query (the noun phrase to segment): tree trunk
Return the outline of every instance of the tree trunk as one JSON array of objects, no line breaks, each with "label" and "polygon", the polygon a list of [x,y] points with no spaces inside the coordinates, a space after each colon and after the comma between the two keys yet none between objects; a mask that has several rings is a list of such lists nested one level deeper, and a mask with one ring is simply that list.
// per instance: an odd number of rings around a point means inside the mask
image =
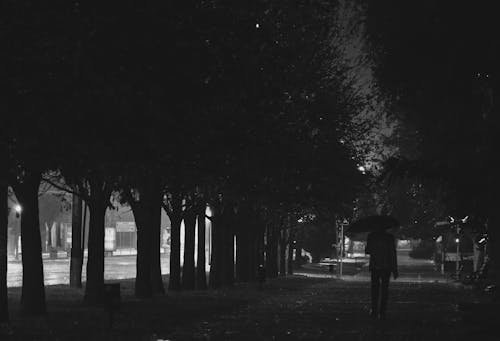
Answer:
[{"label": "tree trunk", "polygon": [[89,223],[88,251],[87,270],[87,280],[85,290],[85,294],[84,301],[90,304],[102,303],[104,283],[104,251],[105,221],[105,215],[107,204],[104,193],[95,193],[96,186],[92,186],[91,190],[94,196],[101,196],[99,197],[91,197],[89,201],[90,218]]},{"label": "tree trunk", "polygon": [[250,232],[251,227],[249,223],[250,219],[249,214],[244,207],[236,216],[237,219],[236,226],[236,280],[240,282],[248,282],[250,278],[250,260],[252,256],[253,245],[254,245],[252,236]]},{"label": "tree trunk", "polygon": [[268,224],[267,234],[266,257],[266,275],[270,278],[274,278],[278,276],[278,243],[277,232],[274,226]]},{"label": "tree trunk", "polygon": [[[253,236],[253,246],[251,252],[252,252],[251,263],[250,268],[251,266],[250,279],[253,281],[257,279],[257,270],[260,265],[265,265],[265,251],[264,240],[265,230],[263,222],[259,219],[253,218],[253,225],[251,229],[251,232]],[[252,217],[255,217],[257,213],[255,211]]]},{"label": "tree trunk", "polygon": [[70,274],[70,287],[82,288],[82,269],[83,265],[82,242],[82,201],[80,196],[73,194],[72,197],[72,232],[71,239],[72,237],[71,251]]},{"label": "tree trunk", "polygon": [[250,233],[251,237],[249,249],[248,279],[249,281],[253,281],[257,280],[257,271],[260,264],[264,265],[263,259],[262,248],[262,240],[258,238],[261,237],[258,230],[257,226],[255,226],[255,220],[254,223],[250,228]]},{"label": "tree trunk", "polygon": [[147,212],[144,207],[144,202],[137,203],[131,202],[131,205],[137,226],[137,246],[136,267],[135,290],[135,296],[138,298],[148,298],[152,297],[151,272],[151,268],[150,263],[152,258],[151,245],[151,228]]},{"label": "tree trunk", "polygon": [[195,286],[195,261],[194,257],[195,245],[195,237],[196,215],[194,208],[191,208],[185,212],[184,220],[185,228],[184,253],[184,260],[182,272],[182,284],[183,288],[189,290],[193,290]]},{"label": "tree trunk", "polygon": [[[249,250],[248,248],[249,253],[248,266],[248,281],[255,281],[257,278],[257,270],[260,264],[264,264],[260,262],[260,257],[259,253],[260,249],[260,246],[257,239],[256,238],[255,231],[252,231],[252,237],[250,241]],[[250,227],[254,229],[254,226]]]},{"label": "tree trunk", "polygon": [[223,260],[224,264],[223,281],[223,285],[230,286],[234,284],[235,265],[234,258],[234,254],[235,250],[234,245],[234,214],[233,207],[228,207],[224,212],[224,218],[223,222],[224,226],[224,243],[223,247],[224,253],[224,258]]},{"label": "tree trunk", "polygon": [[286,276],[286,257],[287,253],[286,246],[287,244],[286,239],[287,241],[286,234],[286,230],[282,229],[279,232],[280,237],[279,240],[279,275],[282,276]]},{"label": "tree trunk", "polygon": [[88,211],[88,207],[87,203],[83,200],[83,212],[82,231],[82,245],[81,252],[82,266],[83,264],[85,251],[86,241],[87,239],[87,249],[88,247],[88,226],[87,221]]},{"label": "tree trunk", "polygon": [[236,237],[236,280],[239,282],[249,282],[249,263],[250,249],[252,245],[251,241],[246,234],[246,227],[240,220]]},{"label": "tree trunk", "polygon": [[198,223],[198,249],[197,256],[196,279],[196,288],[202,290],[207,289],[206,266],[205,247],[206,243],[205,239],[206,229],[206,225],[205,216],[206,206],[204,202],[200,204],[197,209],[198,213],[197,219]]},{"label": "tree trunk", "polygon": [[254,251],[255,253],[253,259],[252,276],[251,280],[257,280],[257,270],[260,265],[266,266],[265,259],[265,248],[264,239],[265,229],[261,228],[259,229],[259,233],[256,237],[258,238],[255,241],[254,247]]},{"label": "tree trunk", "polygon": [[295,244],[294,240],[294,236],[292,232],[290,230],[288,240],[288,256],[287,260],[288,262],[287,267],[288,273],[289,275],[293,275],[293,257]]},{"label": "tree trunk", "polygon": [[159,184],[155,182],[152,191],[153,194],[151,204],[151,220],[152,224],[151,229],[152,233],[151,238],[151,264],[150,262],[151,269],[150,273],[151,277],[151,286],[153,294],[158,294],[162,295],[165,294],[165,290],[163,280],[161,269],[161,254],[160,249],[161,227],[161,217],[163,197],[163,193]]},{"label": "tree trunk", "polygon": [[7,247],[8,225],[8,189],[7,182],[5,178],[6,176],[2,168],[0,176],[0,248],[0,324],[9,322],[8,300],[7,279]]},{"label": "tree trunk", "polygon": [[222,218],[219,213],[221,212],[214,207],[212,207],[211,227],[212,241],[210,267],[209,284],[210,288],[214,289],[219,288],[222,284],[222,263],[221,261],[223,257],[222,251],[224,242],[223,237],[223,225]]},{"label": "tree trunk", "polygon": [[45,223],[47,230],[47,250],[49,253],[49,257],[51,257],[52,259],[53,251],[54,253],[53,248],[52,231],[53,225],[46,222]]},{"label": "tree trunk", "polygon": [[21,225],[21,241],[23,272],[23,279],[21,299],[21,309],[24,314],[31,315],[40,315],[46,312],[43,265],[41,249],[41,240],[39,220],[38,193],[41,177],[41,173],[37,172],[35,173],[27,173],[23,179],[23,183],[17,183],[15,189],[16,196],[22,208]]},{"label": "tree trunk", "polygon": [[168,213],[171,223],[171,242],[170,265],[169,290],[181,290],[181,280],[180,273],[181,275],[180,258],[180,230],[182,219],[182,197],[180,193],[173,193],[172,201],[172,211]]},{"label": "tree trunk", "polygon": [[135,291],[135,296],[139,298],[147,298],[151,297],[156,293],[164,293],[163,283],[161,274],[160,251],[160,246],[161,214],[163,195],[158,181],[152,177],[147,179],[139,189],[139,200],[135,200],[131,192],[129,192],[129,202],[132,209],[137,226],[137,249],[136,268]]},{"label": "tree trunk", "polygon": [[[489,255],[491,258],[491,265],[489,269],[489,273],[492,277],[497,285],[500,285],[500,231],[499,226],[500,220],[496,214],[491,214],[488,220],[488,231],[489,243],[488,247]],[[500,293],[495,292],[495,300],[500,299]]]}]

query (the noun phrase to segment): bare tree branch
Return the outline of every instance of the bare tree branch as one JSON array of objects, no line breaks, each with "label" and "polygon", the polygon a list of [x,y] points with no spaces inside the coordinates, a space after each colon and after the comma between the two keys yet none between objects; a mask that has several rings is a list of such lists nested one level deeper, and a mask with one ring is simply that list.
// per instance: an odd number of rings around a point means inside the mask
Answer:
[{"label": "bare tree branch", "polygon": [[75,195],[82,196],[81,193],[77,193],[72,187],[65,184],[59,182],[58,183],[56,179],[44,175],[43,177],[42,175],[42,183],[45,183],[53,187],[71,194]]}]

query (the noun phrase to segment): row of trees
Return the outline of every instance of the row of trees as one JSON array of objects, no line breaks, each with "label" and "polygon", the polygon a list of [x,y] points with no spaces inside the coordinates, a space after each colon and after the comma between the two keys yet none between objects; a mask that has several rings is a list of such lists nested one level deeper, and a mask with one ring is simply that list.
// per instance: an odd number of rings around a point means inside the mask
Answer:
[{"label": "row of trees", "polygon": [[[79,207],[78,197],[86,202],[90,211],[87,274],[84,299],[91,304],[101,302],[104,279],[104,218],[106,209],[118,201],[131,206],[138,227],[136,296],[147,297],[164,292],[160,269],[159,236],[161,209],[166,210],[171,222],[170,290],[205,288],[205,267],[194,268],[194,226],[198,220],[199,246],[204,245],[203,228],[207,203],[211,209],[213,247],[209,283],[212,288],[230,284],[235,280],[252,280],[265,252],[268,272],[272,277],[277,271],[278,248],[282,260],[286,244],[294,239],[288,231],[289,223],[307,212],[326,209],[342,213],[348,211],[363,177],[357,170],[357,160],[342,139],[349,125],[351,115],[362,105],[345,76],[343,64],[339,61],[334,73],[326,71],[338,57],[338,49],[330,44],[336,3],[320,1],[264,1],[228,3],[215,1],[188,1],[173,5],[158,1],[141,4],[106,2],[59,2],[39,5],[28,1],[3,4],[1,40],[9,53],[2,54],[5,87],[0,142],[0,190],[4,199],[10,185],[23,208],[21,225],[23,270],[22,309],[25,313],[40,314],[46,312],[38,214],[38,194],[40,183],[44,181],[75,194],[74,207]],[[1,300],[6,301],[6,255],[4,251],[6,224],[3,217],[0,222],[1,278]],[[83,255],[79,248],[72,251],[72,282],[78,285]],[[180,265],[180,226],[183,219],[186,227],[186,245],[182,272]],[[234,234],[237,238],[237,256],[236,275],[232,256]],[[8,318],[7,305],[0,304],[2,321]],[[73,236],[78,236],[78,224],[73,224]],[[74,210],[74,222],[79,220],[79,210]]]}]

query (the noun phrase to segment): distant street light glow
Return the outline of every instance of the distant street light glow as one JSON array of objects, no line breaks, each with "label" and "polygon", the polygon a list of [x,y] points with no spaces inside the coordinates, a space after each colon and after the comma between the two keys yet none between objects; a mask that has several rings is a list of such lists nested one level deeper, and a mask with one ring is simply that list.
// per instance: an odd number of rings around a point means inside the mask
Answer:
[{"label": "distant street light glow", "polygon": [[459,238],[456,238],[455,241],[457,243],[461,242],[460,241]]},{"label": "distant street light glow", "polygon": [[364,166],[358,166],[357,170],[358,168],[358,172],[359,171],[363,174],[365,174],[366,170]]},{"label": "distant street light glow", "polygon": [[14,206],[14,208],[15,212],[19,214],[22,212],[22,208],[21,205],[17,204]]}]

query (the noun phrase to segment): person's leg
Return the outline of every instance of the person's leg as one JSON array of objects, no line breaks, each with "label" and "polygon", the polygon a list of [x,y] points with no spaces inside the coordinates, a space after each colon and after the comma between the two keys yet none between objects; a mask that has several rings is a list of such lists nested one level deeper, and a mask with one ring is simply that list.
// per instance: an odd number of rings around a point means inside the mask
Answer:
[{"label": "person's leg", "polygon": [[390,278],[390,273],[389,271],[385,271],[383,272],[382,272],[380,277],[381,281],[381,293],[380,312],[380,316],[381,318],[385,318],[387,305],[388,295],[388,289]]},{"label": "person's leg", "polygon": [[371,310],[370,315],[374,317],[376,317],[378,313],[379,289],[380,291],[380,279],[379,272],[375,270],[374,269],[371,273]]}]

